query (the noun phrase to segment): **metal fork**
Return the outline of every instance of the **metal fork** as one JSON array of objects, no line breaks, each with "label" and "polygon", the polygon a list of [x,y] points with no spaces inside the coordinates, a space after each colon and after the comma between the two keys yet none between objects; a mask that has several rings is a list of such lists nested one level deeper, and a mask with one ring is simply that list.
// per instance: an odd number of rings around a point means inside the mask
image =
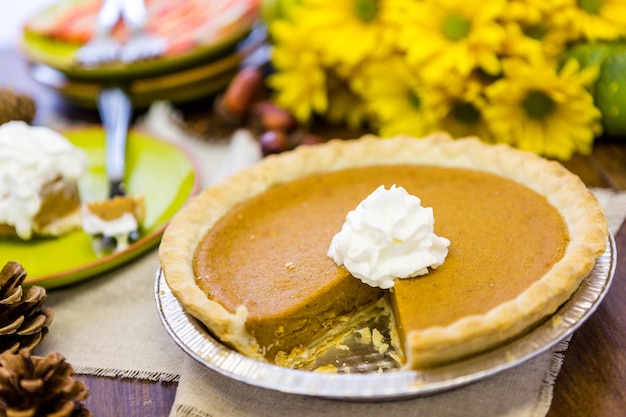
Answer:
[{"label": "metal fork", "polygon": [[121,46],[119,42],[112,37],[111,34],[122,13],[122,4],[123,0],[104,0],[101,8],[97,16],[94,32],[90,41],[84,45],[77,51],[76,56],[77,62],[86,66],[92,66],[118,59]]},{"label": "metal fork", "polygon": [[130,37],[120,50],[119,57],[122,62],[128,63],[133,61],[155,57],[161,55],[167,49],[167,43],[165,39],[153,35],[147,32],[145,28],[147,21],[147,13],[144,0],[122,0],[122,17],[130,33]]},{"label": "metal fork", "polygon": [[[131,101],[127,93],[120,87],[112,86],[103,88],[98,97],[97,106],[105,132],[106,141],[105,150],[105,162],[106,174],[109,184],[109,198],[126,195],[124,179],[126,168],[126,157],[127,137],[133,110]],[[111,252],[124,247],[124,242],[118,242],[117,237],[105,235],[93,242],[96,253],[104,253]],[[129,232],[128,243],[136,241],[139,237],[139,230]]]},{"label": "metal fork", "polygon": [[107,178],[109,182],[109,198],[125,195],[124,184],[126,153],[126,145],[128,132],[133,109],[129,96],[119,87],[106,87],[99,93],[97,105],[100,116],[106,135],[106,156],[105,165]]}]

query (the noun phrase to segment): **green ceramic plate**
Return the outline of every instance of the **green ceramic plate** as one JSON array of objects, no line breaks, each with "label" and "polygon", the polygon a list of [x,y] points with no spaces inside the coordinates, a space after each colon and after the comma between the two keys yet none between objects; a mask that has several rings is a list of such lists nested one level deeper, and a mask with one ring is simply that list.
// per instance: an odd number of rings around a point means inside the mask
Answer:
[{"label": "green ceramic plate", "polygon": [[21,45],[22,52],[31,61],[48,65],[73,78],[87,80],[124,80],[165,74],[189,68],[221,58],[233,52],[238,42],[250,32],[250,27],[246,27],[231,37],[209,46],[202,46],[183,54],[141,61],[129,64],[124,64],[116,62],[93,67],[84,67],[75,63],[75,55],[80,45],[55,41],[39,35],[27,32],[24,33]]},{"label": "green ceramic plate", "polygon": [[[158,139],[142,131],[133,130],[129,133],[126,182],[129,194],[144,194],[146,205],[146,216],[140,239],[123,251],[98,258],[93,250],[90,237],[80,230],[59,238],[39,239],[24,242],[15,240],[0,240],[0,265],[12,260],[19,262],[27,272],[26,285],[36,284],[49,288],[70,285],[95,276],[136,258],[158,244],[166,224],[192,194],[199,190],[201,177],[196,164],[186,152],[172,144]],[[105,174],[105,134],[101,127],[90,127],[73,129],[62,132],[69,140],[86,152],[89,160],[88,172],[79,183],[81,198],[86,202],[106,198],[108,186]]]},{"label": "green ceramic plate", "polygon": [[[76,61],[75,56],[81,44],[57,40],[41,34],[32,32],[25,26],[22,34],[21,49],[25,56],[33,62],[47,65],[61,72],[70,77],[85,80],[124,80],[166,74],[200,65],[229,55],[233,53],[238,43],[248,35],[258,20],[256,9],[253,4],[246,7],[235,8],[239,3],[248,4],[241,2],[233,2],[234,13],[240,13],[240,19],[222,29],[223,33],[221,37],[210,43],[200,44],[175,54],[160,57],[126,64],[119,62],[113,62],[91,67],[80,66]],[[62,0],[39,12],[32,18],[39,18],[55,14],[55,10],[60,9],[77,2],[77,0]]]},{"label": "green ceramic plate", "polygon": [[[206,64],[168,74],[130,80],[126,84],[126,88],[135,108],[142,108],[149,107],[154,101],[166,99],[174,103],[188,101],[207,96],[225,88],[239,69],[243,61],[261,48],[266,38],[266,34],[262,27],[256,27],[251,34],[239,43],[235,51],[227,56],[212,61]],[[60,93],[75,103],[87,107],[95,108],[98,95],[105,83],[91,80],[79,80],[67,77],[63,73],[43,64],[36,64],[31,66],[31,74],[36,81]]]}]

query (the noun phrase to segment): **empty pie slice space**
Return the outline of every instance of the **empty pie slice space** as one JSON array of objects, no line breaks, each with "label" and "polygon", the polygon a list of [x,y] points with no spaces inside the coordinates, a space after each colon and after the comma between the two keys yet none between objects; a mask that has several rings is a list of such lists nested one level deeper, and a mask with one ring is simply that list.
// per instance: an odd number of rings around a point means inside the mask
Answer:
[{"label": "empty pie slice space", "polygon": [[[198,194],[176,214],[166,229],[158,251],[165,280],[185,312],[199,320],[219,340],[243,354],[261,361],[285,364],[277,359],[303,352],[333,330],[349,324],[349,317],[382,300],[388,304],[405,369],[422,369],[461,360],[508,343],[544,321],[569,299],[606,249],[609,234],[606,218],[600,205],[581,180],[558,163],[502,145],[489,145],[475,138],[453,139],[443,133],[422,138],[398,137],[383,139],[372,136],[349,140],[335,140],[267,157],[261,162]],[[433,211],[434,233],[449,240],[445,261],[420,275],[394,280],[392,288],[381,288],[364,282],[329,256],[329,247],[351,211],[380,187],[401,187]]]}]

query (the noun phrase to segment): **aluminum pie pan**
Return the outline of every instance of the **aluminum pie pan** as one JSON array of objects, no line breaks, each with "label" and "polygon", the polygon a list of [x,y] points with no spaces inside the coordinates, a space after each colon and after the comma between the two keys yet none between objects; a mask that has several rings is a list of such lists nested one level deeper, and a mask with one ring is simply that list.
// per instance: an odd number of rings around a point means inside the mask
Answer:
[{"label": "aluminum pie pan", "polygon": [[502,346],[475,357],[443,366],[421,371],[405,370],[390,371],[382,373],[332,374],[290,369],[254,360],[231,349],[212,336],[200,322],[186,313],[173,295],[166,282],[161,269],[157,270],[155,284],[155,298],[159,317],[167,332],[186,353],[208,368],[232,379],[255,386],[280,392],[342,400],[390,400],[423,396],[445,391],[475,382],[516,366],[544,352],[573,333],[590,317],[604,298],[612,283],[617,262],[614,237],[610,234],[604,254],[596,262],[592,271],[568,301],[564,304],[549,318],[530,332]]}]

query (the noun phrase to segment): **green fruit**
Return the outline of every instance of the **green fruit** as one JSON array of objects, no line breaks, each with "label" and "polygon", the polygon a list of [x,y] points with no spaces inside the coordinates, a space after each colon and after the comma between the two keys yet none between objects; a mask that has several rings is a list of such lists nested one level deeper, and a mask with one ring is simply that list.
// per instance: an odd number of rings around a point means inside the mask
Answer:
[{"label": "green fruit", "polygon": [[611,48],[608,44],[602,43],[579,43],[570,47],[565,55],[563,62],[566,62],[568,59],[573,58],[577,60],[582,68],[593,66],[600,66],[611,53]]},{"label": "green fruit", "polygon": [[[602,64],[611,53],[611,48],[606,43],[579,43],[570,47],[564,56],[561,64],[563,64],[572,58],[577,60],[581,69],[589,67],[594,67],[601,68]],[[595,99],[596,94],[595,90],[596,88],[595,83],[588,89]]]},{"label": "green fruit", "polygon": [[601,67],[599,77],[595,85],[595,103],[602,114],[602,120],[605,134],[611,136],[622,136],[626,137],[626,50],[614,50],[604,61]]},{"label": "green fruit", "polygon": [[564,56],[564,62],[570,58],[576,59],[580,64],[582,68],[593,66],[599,67],[599,75],[591,90],[596,107],[601,111],[604,134],[611,136],[626,136],[626,43],[622,42],[614,43],[582,43],[572,46]]}]

